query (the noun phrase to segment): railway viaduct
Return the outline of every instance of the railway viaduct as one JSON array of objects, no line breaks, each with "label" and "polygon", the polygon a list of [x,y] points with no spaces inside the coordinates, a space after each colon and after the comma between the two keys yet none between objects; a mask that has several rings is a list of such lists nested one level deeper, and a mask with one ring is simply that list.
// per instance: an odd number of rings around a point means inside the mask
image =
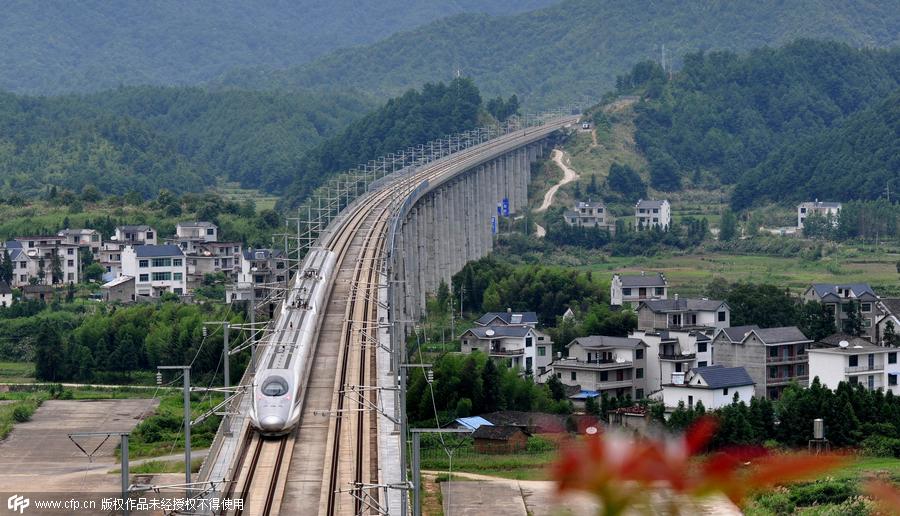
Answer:
[{"label": "railway viaduct", "polygon": [[[398,170],[366,185],[366,191],[333,218],[314,245],[332,249],[339,257],[328,304],[320,326],[314,357],[303,395],[301,419],[296,429],[277,446],[265,443],[248,425],[247,416],[253,394],[237,394],[228,410],[235,415],[220,430],[196,480],[211,486],[210,494],[245,497],[245,509],[227,514],[408,514],[407,431],[404,419],[406,363],[405,340],[424,312],[426,296],[470,261],[486,255],[492,250],[496,226],[507,202],[510,217],[522,211],[527,203],[531,164],[543,155],[549,136],[576,123],[578,116],[558,114],[534,120],[533,124],[509,127],[430,160]],[[277,341],[277,330],[260,340],[259,347]],[[253,385],[252,370],[248,370],[240,385]],[[268,324],[274,328],[286,326],[280,315]],[[266,457],[263,446],[271,447],[271,457]]]}]

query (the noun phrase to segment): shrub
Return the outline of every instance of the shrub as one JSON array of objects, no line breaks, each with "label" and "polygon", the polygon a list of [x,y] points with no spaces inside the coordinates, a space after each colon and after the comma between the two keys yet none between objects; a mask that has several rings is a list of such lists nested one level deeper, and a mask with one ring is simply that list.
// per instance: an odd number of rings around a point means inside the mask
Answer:
[{"label": "shrub", "polygon": [[526,448],[528,452],[542,452],[551,451],[557,448],[554,443],[544,438],[538,437],[529,437],[527,444],[527,448]]},{"label": "shrub", "polygon": [[828,479],[802,484],[793,485],[789,490],[789,496],[792,503],[798,506],[808,506],[828,504],[839,504],[859,494],[855,482],[849,479],[838,480]]},{"label": "shrub", "polygon": [[888,437],[881,435],[871,435],[861,442],[862,451],[866,455],[877,457],[900,457],[900,439]]},{"label": "shrub", "polygon": [[790,514],[794,512],[796,507],[784,489],[774,491],[761,494],[755,499],[755,504],[759,507],[773,514]]},{"label": "shrub", "polygon": [[12,412],[13,418],[16,422],[21,423],[29,421],[35,409],[33,405],[29,403],[25,404],[20,404],[15,407]]}]

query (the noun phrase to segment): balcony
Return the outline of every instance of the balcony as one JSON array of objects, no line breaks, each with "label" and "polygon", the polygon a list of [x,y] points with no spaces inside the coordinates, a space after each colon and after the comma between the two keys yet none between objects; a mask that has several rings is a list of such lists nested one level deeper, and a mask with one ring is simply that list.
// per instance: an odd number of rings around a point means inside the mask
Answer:
[{"label": "balcony", "polygon": [[805,353],[801,355],[794,355],[771,357],[767,356],[766,361],[767,365],[781,364],[794,363],[804,363],[808,361],[808,357]]},{"label": "balcony", "polygon": [[849,374],[861,373],[879,371],[883,371],[883,366],[879,364],[875,364],[871,365],[867,364],[860,365],[854,366],[849,366],[845,367],[845,372]]},{"label": "balcony", "polygon": [[554,362],[555,367],[568,369],[591,370],[606,370],[628,368],[634,367],[632,361],[618,362],[611,360],[596,360],[588,361],[566,358]]},{"label": "balcony", "polygon": [[696,358],[696,354],[669,354],[659,353],[659,360],[676,361],[691,361]]},{"label": "balcony", "polygon": [[505,349],[491,349],[488,355],[495,356],[502,356],[506,357],[515,356],[519,356],[524,354],[524,349],[511,349],[513,350]]},{"label": "balcony", "polygon": [[633,386],[634,380],[621,380],[623,381],[614,380],[612,381],[603,381],[597,382],[597,386],[595,390],[600,391],[608,390],[612,389],[629,388]]},{"label": "balcony", "polygon": [[788,385],[791,381],[795,381],[801,386],[807,386],[810,377],[806,374],[803,375],[786,377],[784,376],[775,377],[777,378],[768,377],[766,381],[767,386],[773,386]]}]

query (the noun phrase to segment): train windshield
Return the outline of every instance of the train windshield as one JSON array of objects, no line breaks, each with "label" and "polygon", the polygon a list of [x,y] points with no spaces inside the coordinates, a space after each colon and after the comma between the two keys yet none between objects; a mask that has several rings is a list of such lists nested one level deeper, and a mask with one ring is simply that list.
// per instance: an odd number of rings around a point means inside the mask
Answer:
[{"label": "train windshield", "polygon": [[284,378],[277,376],[272,376],[265,380],[261,387],[261,392],[267,396],[282,396],[286,394],[288,390],[288,385]]}]

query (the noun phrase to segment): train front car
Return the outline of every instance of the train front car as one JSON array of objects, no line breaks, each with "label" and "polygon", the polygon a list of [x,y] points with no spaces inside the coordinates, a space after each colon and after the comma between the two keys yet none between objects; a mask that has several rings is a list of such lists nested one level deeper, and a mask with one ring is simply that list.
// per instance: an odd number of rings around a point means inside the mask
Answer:
[{"label": "train front car", "polygon": [[260,358],[253,388],[254,397],[251,410],[251,425],[264,436],[279,436],[290,432],[297,423],[300,417],[305,386],[309,373],[309,366],[330,285],[331,275],[335,267],[336,257],[332,252],[321,249],[310,250],[305,260],[303,269],[293,283],[293,287],[284,301],[272,331],[262,343],[263,349],[257,354]]}]

